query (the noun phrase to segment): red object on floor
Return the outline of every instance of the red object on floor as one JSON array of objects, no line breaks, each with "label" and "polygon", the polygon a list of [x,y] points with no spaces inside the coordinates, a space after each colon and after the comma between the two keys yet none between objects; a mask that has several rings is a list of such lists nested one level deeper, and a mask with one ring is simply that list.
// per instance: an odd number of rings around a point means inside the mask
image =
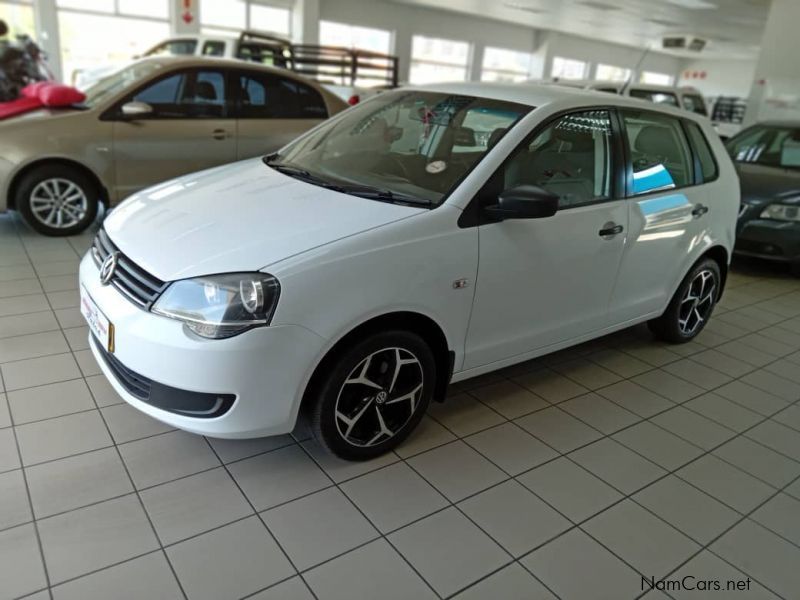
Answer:
[{"label": "red object on floor", "polygon": [[80,103],[85,100],[85,95],[75,88],[51,82],[40,82],[24,87],[18,99],[8,102],[0,103],[0,120],[16,116],[44,107],[65,107]]}]

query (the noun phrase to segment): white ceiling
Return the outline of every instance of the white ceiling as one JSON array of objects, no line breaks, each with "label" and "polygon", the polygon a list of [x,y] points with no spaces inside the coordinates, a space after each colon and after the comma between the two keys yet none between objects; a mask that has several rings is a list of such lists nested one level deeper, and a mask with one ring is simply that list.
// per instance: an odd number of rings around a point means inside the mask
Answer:
[{"label": "white ceiling", "polygon": [[[709,57],[753,57],[758,51],[771,0],[393,0],[400,3],[417,5],[492,18],[542,29],[552,30],[644,48],[652,44],[654,50],[661,50],[661,38],[666,35],[695,35],[709,41],[701,55]],[[698,56],[697,52],[680,51],[669,53],[684,56]]]}]

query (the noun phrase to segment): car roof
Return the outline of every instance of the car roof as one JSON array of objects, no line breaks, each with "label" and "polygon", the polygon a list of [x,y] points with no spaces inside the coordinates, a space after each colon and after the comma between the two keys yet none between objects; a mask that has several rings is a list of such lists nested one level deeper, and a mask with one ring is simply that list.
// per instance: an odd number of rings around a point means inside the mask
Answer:
[{"label": "car roof", "polygon": [[429,84],[421,86],[405,86],[405,89],[417,89],[437,92],[489,98],[528,105],[536,108],[555,103],[565,104],[569,107],[614,106],[642,109],[666,113],[683,118],[702,120],[702,116],[674,107],[649,101],[595,90],[527,82],[515,83],[463,82],[453,83]]}]

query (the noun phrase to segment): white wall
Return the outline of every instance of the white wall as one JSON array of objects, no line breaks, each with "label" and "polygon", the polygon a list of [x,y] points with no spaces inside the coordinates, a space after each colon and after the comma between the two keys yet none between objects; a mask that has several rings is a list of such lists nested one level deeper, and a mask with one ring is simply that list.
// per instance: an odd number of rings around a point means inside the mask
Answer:
[{"label": "white wall", "polygon": [[[730,96],[747,97],[755,75],[756,59],[699,59],[686,61],[681,72],[680,85],[688,85],[696,88],[705,96]],[[705,72],[705,78],[685,77],[687,71],[691,73],[698,72]]]}]

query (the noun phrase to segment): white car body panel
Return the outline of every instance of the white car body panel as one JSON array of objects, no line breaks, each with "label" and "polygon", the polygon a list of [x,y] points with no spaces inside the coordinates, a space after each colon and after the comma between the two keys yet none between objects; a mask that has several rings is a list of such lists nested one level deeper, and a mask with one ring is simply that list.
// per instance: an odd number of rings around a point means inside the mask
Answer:
[{"label": "white car body panel", "polygon": [[[271,324],[225,340],[206,340],[192,334],[179,322],[136,308],[111,286],[100,286],[96,264],[88,254],[81,266],[81,283],[118,332],[115,354],[128,368],[171,386],[196,391],[237,394],[235,407],[219,418],[202,420],[175,415],[142,403],[119,386],[93,343],[97,360],[122,397],[151,416],[187,430],[218,437],[251,437],[291,431],[311,374],[333,346],[353,329],[375,317],[400,312],[420,314],[440,326],[453,359],[453,382],[511,365],[661,315],[686,272],[710,247],[719,246],[730,256],[739,201],[738,183],[731,162],[707,121],[679,110],[651,107],[656,111],[695,121],[702,127],[719,163],[719,178],[706,184],[562,210],[547,219],[515,220],[461,227],[458,219],[482,185],[534,127],[563,111],[599,106],[642,107],[639,101],[582,91],[483,84],[445,84],[427,89],[505,99],[538,106],[516,125],[462,181],[441,207],[431,210],[352,197],[278,174],[256,159],[178,179],[138,194],[121,205],[105,222],[108,236],[131,260],[164,281],[217,273],[262,270],[278,278],[282,292]],[[606,240],[597,233],[609,222],[622,224],[625,234]],[[690,210],[700,202],[710,207],[706,218],[694,219]]]}]

